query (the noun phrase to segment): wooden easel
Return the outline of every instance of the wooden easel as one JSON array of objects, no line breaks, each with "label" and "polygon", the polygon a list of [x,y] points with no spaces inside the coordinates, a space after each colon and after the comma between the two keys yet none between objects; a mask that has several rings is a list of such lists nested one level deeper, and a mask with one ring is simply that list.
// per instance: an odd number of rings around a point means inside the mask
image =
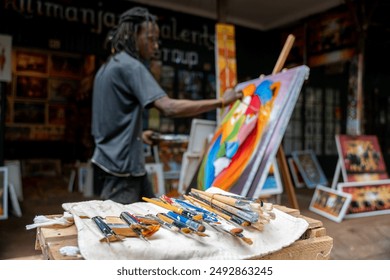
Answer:
[{"label": "wooden easel", "polygon": [[[295,209],[299,209],[299,207],[294,188],[292,182],[288,167],[287,162],[284,151],[282,146],[279,146],[276,157],[279,166],[280,174],[290,202],[291,203],[291,207]],[[291,33],[288,37],[280,54],[276,64],[271,74],[275,74],[281,71],[284,65],[286,60],[295,40],[295,38]]]}]

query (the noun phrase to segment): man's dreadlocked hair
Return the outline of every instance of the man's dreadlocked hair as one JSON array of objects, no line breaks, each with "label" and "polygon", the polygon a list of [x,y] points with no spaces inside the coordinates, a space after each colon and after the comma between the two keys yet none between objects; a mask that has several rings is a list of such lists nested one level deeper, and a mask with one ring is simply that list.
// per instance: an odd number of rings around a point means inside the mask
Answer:
[{"label": "man's dreadlocked hair", "polygon": [[135,40],[140,28],[140,25],[144,22],[151,22],[155,23],[157,17],[149,13],[149,12],[146,8],[138,7],[133,8],[128,10],[120,15],[118,25],[108,33],[108,36],[106,40],[106,46],[110,49],[111,53],[115,53],[119,52],[123,50],[132,56],[138,58],[138,52]]}]

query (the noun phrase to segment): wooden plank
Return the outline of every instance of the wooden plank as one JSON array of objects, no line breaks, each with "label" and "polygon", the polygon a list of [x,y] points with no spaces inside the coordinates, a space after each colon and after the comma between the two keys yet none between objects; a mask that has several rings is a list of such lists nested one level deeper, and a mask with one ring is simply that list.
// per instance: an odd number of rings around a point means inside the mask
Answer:
[{"label": "wooden plank", "polygon": [[60,228],[48,228],[50,227],[44,228],[40,228],[40,234],[45,237],[44,238],[46,242],[50,242],[58,240],[65,240],[70,239],[77,238],[77,229],[75,225],[73,224],[72,226]]},{"label": "wooden plank", "polygon": [[300,240],[295,242],[291,245],[283,249],[265,256],[257,258],[257,257],[250,259],[267,260],[328,260],[333,246],[333,238],[327,236],[323,236],[323,237],[307,239],[308,240]]},{"label": "wooden plank", "polygon": [[[75,225],[74,225],[64,228],[65,227],[59,228],[50,228],[48,227],[44,228],[38,227],[37,230],[35,249],[37,250],[41,250],[44,259],[57,259],[53,257],[53,254],[58,258],[58,254],[61,255],[60,259],[64,259],[59,252],[57,253],[53,253],[51,245],[56,244],[76,244],[72,246],[77,246],[77,229]],[[68,245],[63,245],[60,247],[67,246]]]}]

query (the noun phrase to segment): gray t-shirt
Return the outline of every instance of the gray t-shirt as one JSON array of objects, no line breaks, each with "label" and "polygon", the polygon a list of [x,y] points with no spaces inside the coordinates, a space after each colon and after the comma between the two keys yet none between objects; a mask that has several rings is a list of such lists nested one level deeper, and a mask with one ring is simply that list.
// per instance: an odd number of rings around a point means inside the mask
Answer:
[{"label": "gray t-shirt", "polygon": [[107,172],[119,176],[140,176],[145,174],[145,163],[142,138],[142,113],[145,108],[156,100],[166,95],[165,93],[148,70],[141,62],[124,52],[120,52],[109,59],[106,64],[102,65],[95,76],[93,93],[92,110],[92,134],[95,140],[95,148],[92,161]]}]

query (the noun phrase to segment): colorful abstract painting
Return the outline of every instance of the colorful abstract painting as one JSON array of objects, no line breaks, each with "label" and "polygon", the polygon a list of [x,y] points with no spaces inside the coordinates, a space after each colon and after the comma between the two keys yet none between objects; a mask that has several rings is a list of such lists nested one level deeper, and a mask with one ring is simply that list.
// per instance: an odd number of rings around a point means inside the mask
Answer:
[{"label": "colorful abstract painting", "polygon": [[344,182],[358,182],[388,179],[388,176],[384,160],[377,137],[374,135],[362,135],[358,136],[340,135],[336,135],[336,142],[339,155],[341,161],[342,173]]},{"label": "colorful abstract painting", "polygon": [[238,84],[235,89],[243,92],[243,99],[235,103],[219,125],[210,143],[206,154],[202,161],[197,179],[197,188],[202,189],[207,189],[211,187],[217,187],[240,195],[254,194],[256,189],[262,186],[268,174],[272,161],[281,142],[282,138],[305,79],[308,79],[309,68],[305,66],[299,66],[278,74],[264,77]]}]

